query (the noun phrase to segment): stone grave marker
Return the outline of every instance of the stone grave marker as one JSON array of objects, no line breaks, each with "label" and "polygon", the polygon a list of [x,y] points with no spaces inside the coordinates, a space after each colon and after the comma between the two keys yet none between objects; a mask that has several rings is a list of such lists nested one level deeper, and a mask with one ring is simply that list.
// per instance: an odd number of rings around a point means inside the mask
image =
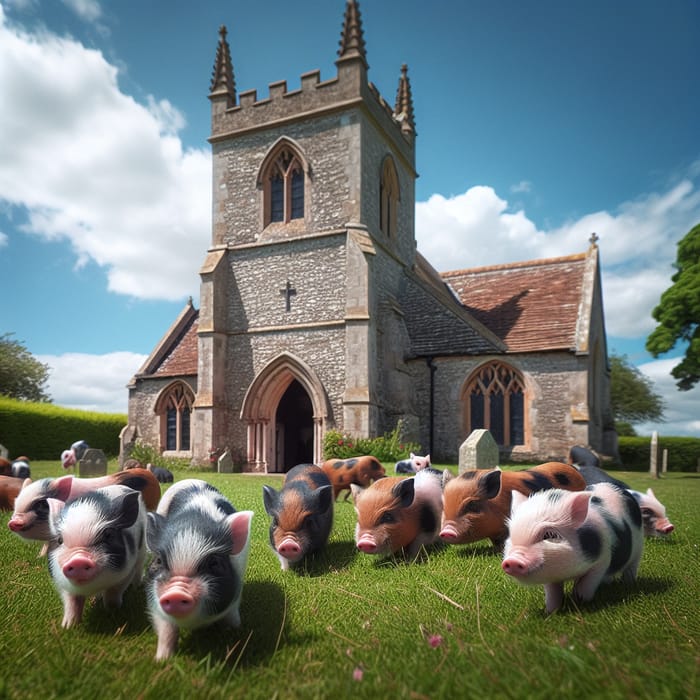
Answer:
[{"label": "stone grave marker", "polygon": [[234,469],[234,465],[232,457],[230,452],[227,448],[221,455],[218,459],[218,473],[233,473]]},{"label": "stone grave marker", "polygon": [[499,466],[499,453],[497,444],[489,431],[485,429],[477,429],[472,432],[459,448],[459,473],[461,474],[467,470],[480,469],[491,469]]},{"label": "stone grave marker", "polygon": [[79,477],[90,477],[105,476],[107,473],[107,458],[102,450],[93,448],[88,448],[81,459],[77,462]]}]

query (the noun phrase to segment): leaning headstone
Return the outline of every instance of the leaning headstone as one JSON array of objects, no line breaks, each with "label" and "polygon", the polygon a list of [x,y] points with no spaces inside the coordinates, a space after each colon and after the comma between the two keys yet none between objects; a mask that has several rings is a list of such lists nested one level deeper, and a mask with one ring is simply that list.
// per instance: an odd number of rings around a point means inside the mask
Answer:
[{"label": "leaning headstone", "polygon": [[459,472],[460,474],[468,470],[479,469],[491,469],[497,467],[499,463],[499,452],[498,447],[493,437],[489,431],[485,429],[477,429],[472,432],[459,448]]},{"label": "leaning headstone", "polygon": [[77,462],[78,470],[79,477],[90,477],[103,476],[107,474],[107,459],[103,451],[99,449],[88,448],[83,455],[82,459]]},{"label": "leaning headstone", "polygon": [[232,457],[230,452],[227,448],[218,459],[218,473],[233,473],[234,469],[234,465]]},{"label": "leaning headstone", "polygon": [[9,451],[4,445],[0,444],[0,457],[7,459],[9,458]]}]

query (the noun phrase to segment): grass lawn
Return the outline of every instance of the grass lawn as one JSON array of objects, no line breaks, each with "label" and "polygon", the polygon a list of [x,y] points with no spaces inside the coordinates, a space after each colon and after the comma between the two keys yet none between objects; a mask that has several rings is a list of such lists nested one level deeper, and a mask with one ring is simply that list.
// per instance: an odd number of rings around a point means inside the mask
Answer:
[{"label": "grass lawn", "polygon": [[[355,516],[351,502],[337,501],[332,537],[326,550],[297,570],[283,572],[267,541],[269,521],[262,504],[262,484],[281,485],[281,477],[175,472],[175,479],[203,477],[229,497],[238,510],[255,510],[250,558],[241,605],[242,627],[233,631],[220,625],[181,635],[178,654],[166,663],[155,663],[156,638],[146,614],[143,589],[128,590],[121,610],[105,610],[100,602],[86,607],[81,625],[68,631],[61,628],[62,607],[36,543],[25,543],[7,529],[8,513],[0,513],[0,577],[1,583],[0,698],[336,698],[700,698],[700,475],[671,473],[656,481],[641,473],[615,473],[639,491],[652,486],[677,529],[667,540],[647,540],[637,582],[631,589],[621,583],[603,584],[593,602],[576,607],[568,594],[562,612],[546,617],[542,587],[522,588],[500,570],[500,558],[488,542],[431,549],[415,563],[374,558],[356,551],[353,540]],[[63,473],[57,461],[32,464],[34,478]]]}]

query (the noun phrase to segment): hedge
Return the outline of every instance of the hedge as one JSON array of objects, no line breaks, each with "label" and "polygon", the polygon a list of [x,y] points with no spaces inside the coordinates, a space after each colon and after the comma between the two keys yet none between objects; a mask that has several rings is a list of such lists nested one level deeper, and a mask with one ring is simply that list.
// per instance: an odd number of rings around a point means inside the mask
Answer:
[{"label": "hedge", "polygon": [[[661,467],[661,462],[664,449],[668,450],[668,471],[681,472],[697,472],[700,465],[700,438],[688,437],[667,437],[659,436],[659,471]],[[648,471],[650,463],[651,437],[619,437],[619,451],[622,468],[629,471]]]},{"label": "hedge", "polygon": [[11,459],[24,455],[31,460],[58,460],[62,452],[77,440],[84,440],[92,447],[103,450],[108,457],[118,456],[120,447],[119,434],[127,422],[127,416],[123,414],[110,414],[84,411],[56,406],[49,403],[26,402],[0,396],[0,444],[7,448]]}]

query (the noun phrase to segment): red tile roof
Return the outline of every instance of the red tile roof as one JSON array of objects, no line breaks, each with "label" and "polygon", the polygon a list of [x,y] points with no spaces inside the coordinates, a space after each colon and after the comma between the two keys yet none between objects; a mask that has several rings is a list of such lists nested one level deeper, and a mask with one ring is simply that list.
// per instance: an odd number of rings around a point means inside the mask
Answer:
[{"label": "red tile roof", "polygon": [[196,375],[198,371],[198,312],[193,317],[177,338],[172,338],[170,348],[156,368],[151,372],[155,376],[173,376]]},{"label": "red tile roof", "polygon": [[442,273],[442,277],[455,291],[468,311],[506,343],[510,352],[531,352],[575,348],[577,323],[579,318],[587,253],[563,257],[515,263]]}]

